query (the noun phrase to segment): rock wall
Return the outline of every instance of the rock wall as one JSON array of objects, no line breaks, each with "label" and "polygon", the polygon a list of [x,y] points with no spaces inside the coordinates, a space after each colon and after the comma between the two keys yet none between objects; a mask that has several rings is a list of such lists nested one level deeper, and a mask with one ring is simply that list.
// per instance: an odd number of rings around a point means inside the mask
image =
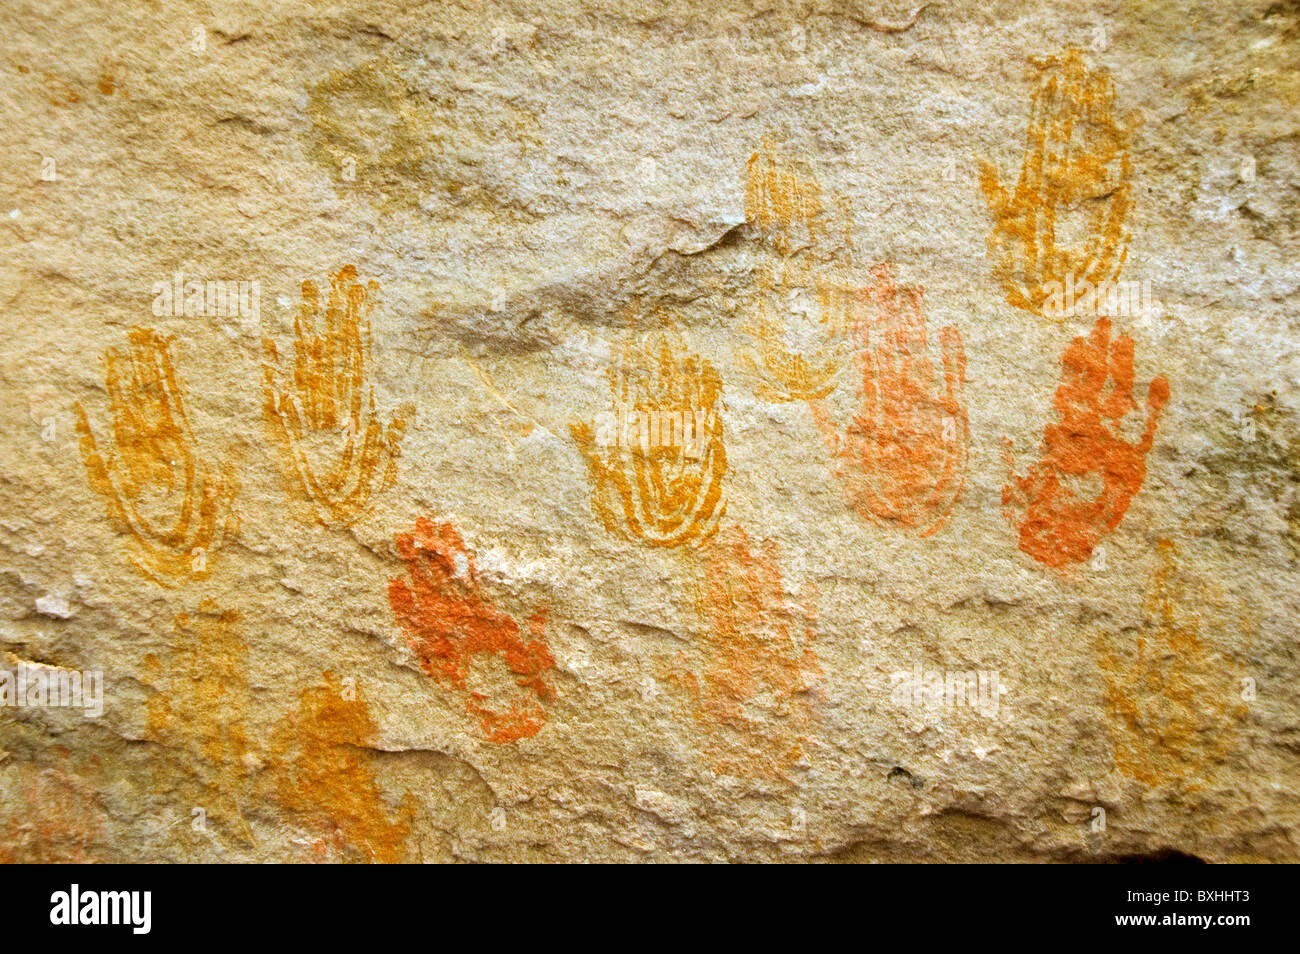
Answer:
[{"label": "rock wall", "polygon": [[394,3],[12,3],[1,9],[0,291],[7,333],[0,349],[0,858],[11,861],[1085,861],[1186,854],[1213,861],[1297,861],[1300,369],[1297,352],[1300,6],[1268,0],[1189,2]]}]

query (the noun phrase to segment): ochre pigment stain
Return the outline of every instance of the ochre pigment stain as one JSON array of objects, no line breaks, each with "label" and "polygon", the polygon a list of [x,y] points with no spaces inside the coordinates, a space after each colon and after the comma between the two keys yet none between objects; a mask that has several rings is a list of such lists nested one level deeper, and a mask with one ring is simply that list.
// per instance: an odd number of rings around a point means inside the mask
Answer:
[{"label": "ochre pigment stain", "polygon": [[113,417],[111,451],[99,448],[83,406],[75,405],[81,452],[92,488],[105,500],[110,518],[132,541],[137,566],[158,582],[185,576],[206,577],[214,553],[237,525],[232,508],[233,480],[228,473],[219,476],[203,461],[188,422],[180,385],[171,353],[171,340],[145,328],[135,328],[129,333],[130,351],[107,350],[107,386]]},{"label": "ochre pigment stain", "polygon": [[[488,602],[481,592],[475,553],[468,551],[455,527],[420,518],[413,532],[396,536],[397,551],[407,566],[410,579],[396,578],[390,582],[389,594],[392,608],[424,670],[438,682],[450,685],[466,695],[466,711],[475,718],[486,740],[496,743],[509,743],[538,734],[548,718],[543,703],[552,696],[548,675],[556,664],[545,640],[545,613],[535,614],[528,622],[530,639],[522,639],[517,621]],[[509,678],[504,680],[484,663],[495,656],[509,669]]]},{"label": "ochre pigment stain", "polygon": [[400,821],[391,820],[371,766],[373,755],[369,748],[378,730],[361,695],[327,671],[321,684],[303,690],[297,710],[287,716],[273,739],[271,766],[275,778],[277,801],[300,818],[314,837],[312,847],[317,860],[337,859],[381,863],[400,863],[407,857],[406,845],[416,805],[409,793],[403,800]]},{"label": "ochre pigment stain", "polygon": [[967,466],[969,426],[964,394],[966,363],[961,334],[955,326],[945,326],[939,333],[939,362],[932,358],[927,333],[922,287],[898,285],[895,265],[880,264],[871,268],[872,284],[860,290],[854,325],[855,358],[861,377],[858,411],[841,436],[822,405],[814,403],[811,408],[834,458],[850,504],[863,517],[885,525],[906,528],[923,537],[936,533],[948,520],[963,491]]},{"label": "ochre pigment stain", "polygon": [[1116,769],[1125,775],[1151,786],[1179,785],[1190,792],[1201,787],[1205,781],[1195,776],[1227,754],[1247,713],[1240,686],[1221,657],[1209,652],[1201,641],[1201,617],[1187,606],[1180,606],[1188,591],[1177,581],[1177,548],[1165,539],[1159,543],[1161,564],[1148,587],[1145,609],[1150,621],[1131,644],[1123,634],[1116,634],[1098,660],[1105,678]]},{"label": "ochre pigment stain", "polygon": [[1121,431],[1125,418],[1137,408],[1133,398],[1135,345],[1127,334],[1110,341],[1111,322],[1105,317],[1098,319],[1090,335],[1076,337],[1061,358],[1062,377],[1053,402],[1059,421],[1047,425],[1044,435],[1045,453],[1023,478],[1013,475],[1003,490],[1004,512],[1018,526],[1019,548],[1046,566],[1059,568],[1087,560],[1098,543],[1119,524],[1146,477],[1146,457],[1152,445],[1160,413],[1171,392],[1165,377],[1154,377],[1147,390],[1145,431],[1133,442],[1125,440]]},{"label": "ochre pigment stain", "polygon": [[524,161],[544,149],[539,114],[516,104],[513,97],[486,96],[482,101],[453,89],[430,86],[424,57],[401,59],[382,57],[332,72],[306,89],[306,111],[311,121],[303,139],[304,153],[317,163],[341,194],[357,193],[383,212],[429,214],[429,202],[445,202],[440,217],[474,208],[517,222],[535,219],[538,213],[522,208],[518,193],[500,176],[479,167],[494,163],[503,148]]},{"label": "ochre pigment stain", "polygon": [[1116,280],[1126,255],[1127,239],[1123,225],[1132,205],[1130,139],[1135,120],[1117,121],[1114,114],[1115,89],[1107,70],[1089,68],[1078,50],[1068,50],[1039,64],[1039,86],[1034,96],[1019,177],[1012,192],[1002,186],[992,163],[982,162],[980,182],[993,222],[988,241],[994,277],[1000,281],[1010,304],[1042,315],[1051,284],[1062,285],[1070,275],[1075,282],[1101,283]]},{"label": "ochre pigment stain", "polygon": [[304,280],[302,290],[303,301],[295,321],[295,358],[288,381],[281,384],[278,352],[273,341],[265,340],[264,417],[269,439],[278,452],[284,477],[300,498],[306,501],[317,519],[326,525],[347,526],[369,511],[373,498],[393,484],[410,408],[404,405],[385,429],[378,417],[368,370],[371,357],[370,314],[380,291],[376,282],[361,285],[355,266],[347,265],[333,275],[323,313],[316,283]]},{"label": "ochre pigment stain", "polygon": [[778,543],[767,538],[754,553],[748,535],[739,526],[729,526],[706,544],[698,608],[705,627],[690,655],[680,652],[666,675],[688,693],[695,721],[704,728],[704,751],[713,770],[722,774],[760,779],[792,781],[794,769],[806,759],[805,747],[815,716],[811,689],[822,677],[815,650],[814,608],[794,606],[783,589]]},{"label": "ochre pigment stain", "polygon": [[308,109],[312,123],[306,151],[334,177],[385,204],[396,203],[418,205],[413,184],[428,180],[432,157],[441,144],[431,137],[427,106],[420,94],[403,83],[394,64],[381,58],[350,69],[334,71],[308,89]]},{"label": "ochre pigment stain", "polygon": [[32,763],[9,764],[0,769],[0,783],[10,794],[4,801],[18,808],[0,823],[0,864],[84,864],[104,861],[105,815],[98,794],[102,787],[100,758],[93,755],[79,767],[74,766],[68,750],[61,747],[55,751],[56,766],[45,768]]},{"label": "ochre pigment stain", "polygon": [[746,171],[745,206],[746,220],[783,256],[789,256],[800,248],[815,244],[823,233],[825,206],[822,190],[816,178],[804,165],[788,159],[767,141],[749,160]]},{"label": "ochre pigment stain", "polygon": [[210,600],[204,600],[196,614],[182,613],[175,617],[172,644],[164,662],[152,654],[145,659],[145,678],[155,689],[147,704],[147,737],[170,750],[199,788],[195,803],[204,805],[209,818],[243,819],[240,806],[249,794],[249,763],[253,756],[249,738],[249,654],[240,630],[242,615],[232,610],[222,610]]},{"label": "ochre pigment stain", "polygon": [[593,507],[608,531],[654,547],[677,547],[709,537],[725,512],[724,489],[727,462],[721,413],[722,380],[712,364],[696,355],[677,334],[664,330],[627,343],[618,366],[609,371],[611,406],[603,412],[611,415],[614,424],[599,431],[585,422],[571,424],[571,434],[586,461],[594,484]]},{"label": "ochre pigment stain", "polygon": [[850,249],[846,210],[844,242],[832,242],[828,212],[820,185],[810,170],[767,144],[748,161],[745,205],[747,222],[761,240],[765,259],[756,270],[753,307],[743,329],[753,343],[738,353],[738,363],[759,396],[778,403],[815,399],[829,394],[845,359],[844,337],[852,292],[845,274],[851,263],[835,259],[837,252]]}]

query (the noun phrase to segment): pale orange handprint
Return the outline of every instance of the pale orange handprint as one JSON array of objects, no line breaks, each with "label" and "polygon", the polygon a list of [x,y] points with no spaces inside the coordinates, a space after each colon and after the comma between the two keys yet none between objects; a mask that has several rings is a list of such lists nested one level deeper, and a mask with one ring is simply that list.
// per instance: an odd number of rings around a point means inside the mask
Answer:
[{"label": "pale orange handprint", "polygon": [[706,625],[691,653],[679,653],[665,676],[686,690],[696,721],[706,730],[704,749],[715,771],[737,776],[789,780],[794,767],[803,760],[814,717],[812,689],[822,676],[815,649],[813,606],[797,606],[786,594],[781,575],[779,546],[767,538],[755,552],[744,529],[731,525],[704,546],[705,570],[697,606]]},{"label": "pale orange handprint", "polygon": [[107,853],[112,844],[105,831],[108,818],[104,806],[105,779],[101,759],[97,754],[76,763],[66,747],[55,747],[52,764],[43,765],[27,761],[10,761],[8,752],[0,772],[0,803],[7,808],[0,816],[0,864],[79,864],[98,863],[112,860]]},{"label": "pale orange handprint", "polygon": [[1014,475],[1003,491],[1003,508],[1019,530],[1019,548],[1044,565],[1058,568],[1088,559],[1097,543],[1119,524],[1146,477],[1146,455],[1151,448],[1160,413],[1170,393],[1166,378],[1154,377],[1147,390],[1145,428],[1134,442],[1123,437],[1124,419],[1138,409],[1133,397],[1135,345],[1127,334],[1110,341],[1111,321],[1099,318],[1090,336],[1077,336],[1061,358],[1062,378],[1053,402],[1060,422],[1047,425],[1044,435],[1045,453],[1024,478]]},{"label": "pale orange handprint", "polygon": [[81,451],[92,487],[105,499],[111,519],[129,535],[135,546],[137,564],[156,581],[188,575],[200,578],[209,574],[211,556],[238,524],[232,508],[234,482],[229,473],[214,474],[201,459],[189,424],[168,338],[148,329],[136,328],[129,333],[130,349],[126,354],[110,348],[106,353],[107,385],[113,416],[113,453],[100,451],[84,407],[76,405]]},{"label": "pale orange handprint", "polygon": [[1096,285],[1115,280],[1126,255],[1125,220],[1131,206],[1132,163],[1129,144],[1136,117],[1120,122],[1114,116],[1115,90],[1108,71],[1088,68],[1079,50],[1068,50],[1039,64],[1039,86],[1035,93],[1018,181],[1012,192],[1000,184],[995,166],[985,161],[981,166],[980,183],[994,222],[988,241],[994,276],[1000,280],[1010,303],[1038,314],[1049,314],[1046,304],[1068,280]]},{"label": "pale orange handprint", "polygon": [[295,322],[296,352],[290,380],[281,386],[278,350],[272,340],[265,341],[267,360],[264,370],[264,416],[270,439],[279,451],[286,479],[312,507],[318,520],[328,525],[351,525],[371,508],[373,498],[393,484],[410,406],[401,407],[385,430],[376,413],[373,388],[368,376],[371,347],[369,316],[379,292],[377,283],[360,284],[355,266],[346,266],[333,275],[323,315],[316,283],[304,280],[302,287],[303,302]]},{"label": "pale orange handprint", "polygon": [[841,437],[821,404],[811,405],[819,426],[835,458],[852,507],[867,518],[908,528],[924,537],[933,534],[947,522],[964,488],[969,434],[968,416],[963,396],[966,363],[961,334],[955,326],[944,326],[939,335],[940,364],[931,358],[920,286],[898,286],[895,265],[885,263],[872,267],[873,284],[860,291],[860,311],[854,327],[859,347],[855,357],[862,376],[859,411]]}]

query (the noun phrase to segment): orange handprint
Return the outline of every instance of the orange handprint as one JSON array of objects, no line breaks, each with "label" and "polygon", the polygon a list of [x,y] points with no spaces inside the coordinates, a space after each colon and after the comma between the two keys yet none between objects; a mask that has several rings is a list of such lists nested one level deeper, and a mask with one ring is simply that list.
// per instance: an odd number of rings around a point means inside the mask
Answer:
[{"label": "orange handprint", "polygon": [[[792,767],[803,758],[806,735],[813,722],[811,689],[822,675],[813,644],[815,638],[812,607],[795,607],[784,591],[779,563],[779,548],[775,540],[765,539],[756,554],[744,529],[731,525],[705,545],[706,565],[698,609],[708,623],[697,645],[697,659],[680,652],[666,676],[687,690],[696,720],[708,729],[706,751],[715,770],[729,774],[787,780]],[[796,632],[799,620],[805,622],[803,634]]]},{"label": "orange handprint", "polygon": [[852,506],[864,517],[913,529],[922,537],[936,533],[948,520],[964,488],[969,430],[967,410],[963,400],[966,363],[961,334],[955,326],[944,326],[939,336],[942,369],[932,360],[927,339],[921,287],[897,285],[895,265],[884,263],[872,267],[873,284],[860,291],[860,303],[866,312],[853,325],[859,346],[856,357],[862,376],[859,411],[841,438],[821,404],[811,405],[821,431],[835,457]]},{"label": "orange handprint", "polygon": [[369,315],[379,291],[376,281],[361,285],[355,266],[347,265],[333,275],[323,317],[316,283],[304,280],[302,287],[303,302],[295,322],[296,352],[290,385],[282,390],[278,384],[279,356],[273,340],[264,341],[268,360],[264,367],[264,415],[270,439],[279,448],[284,476],[313,506],[318,519],[325,524],[350,525],[367,512],[374,496],[390,487],[395,478],[410,405],[400,408],[385,431],[376,414],[373,386],[366,377],[371,351]]},{"label": "orange handprint", "polygon": [[376,755],[370,750],[378,730],[368,705],[355,686],[347,686],[330,671],[323,673],[323,683],[303,689],[297,709],[287,715],[272,738],[269,765],[277,800],[300,820],[314,836],[312,844],[316,860],[338,859],[390,864],[402,862],[408,855],[407,843],[418,801],[409,793],[403,798],[396,821],[391,819],[372,764]]},{"label": "orange handprint", "polygon": [[[988,240],[994,275],[1001,281],[1010,304],[1041,314],[1050,313],[1045,307],[1054,286],[1057,296],[1067,278],[1096,285],[1116,279],[1126,254],[1125,219],[1130,209],[1132,163],[1128,145],[1136,119],[1121,123],[1114,118],[1115,89],[1107,71],[1088,69],[1079,50],[1068,50],[1039,64],[1040,78],[1031,113],[1024,156],[1014,193],[1001,186],[995,166],[984,161],[979,180],[994,222]],[[1074,247],[1057,247],[1062,234],[1077,240]]]},{"label": "orange handprint", "polygon": [[1056,568],[1086,560],[1100,540],[1119,524],[1146,477],[1146,456],[1151,447],[1162,408],[1170,396],[1166,378],[1156,376],[1148,386],[1145,430],[1134,443],[1121,436],[1125,417],[1138,408],[1133,397],[1135,342],[1126,334],[1110,342],[1111,322],[1100,317],[1089,337],[1077,336],[1062,356],[1062,379],[1053,402],[1060,421],[1046,427],[1044,437],[1046,452],[1024,478],[1014,475],[1003,491],[1003,505],[1009,519],[1016,520],[1013,511],[1018,511],[1019,548],[1044,564]]},{"label": "orange handprint", "polygon": [[[396,539],[397,552],[407,565],[410,579],[394,578],[389,587],[390,604],[424,670],[438,681],[446,681],[467,694],[466,711],[479,719],[481,729],[489,742],[511,742],[538,734],[548,717],[542,703],[552,695],[547,675],[556,663],[545,641],[545,613],[535,614],[529,621],[530,641],[522,640],[516,620],[484,600],[474,553],[467,550],[458,532],[450,523],[437,526],[428,518],[418,519],[413,533],[400,533]],[[492,685],[492,679],[474,671],[471,661],[475,656],[500,657],[511,671],[513,686]]]},{"label": "orange handprint", "polygon": [[127,355],[110,348],[106,354],[108,390],[112,408],[115,455],[100,452],[84,408],[76,404],[81,451],[92,487],[105,499],[110,517],[137,545],[137,564],[152,578],[208,575],[210,555],[238,525],[231,507],[235,484],[227,471],[218,477],[201,461],[184,406],[183,391],[176,374],[168,338],[143,327],[129,332],[130,350]]}]

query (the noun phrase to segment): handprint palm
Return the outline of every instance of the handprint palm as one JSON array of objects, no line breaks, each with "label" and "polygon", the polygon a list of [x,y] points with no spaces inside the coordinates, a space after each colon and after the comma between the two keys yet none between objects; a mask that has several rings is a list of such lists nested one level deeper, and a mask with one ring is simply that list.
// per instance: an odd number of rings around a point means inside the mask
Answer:
[{"label": "handprint palm", "polygon": [[862,377],[859,410],[842,437],[836,432],[825,409],[815,403],[812,408],[828,445],[840,463],[839,472],[853,507],[868,518],[913,529],[921,536],[932,535],[946,523],[964,488],[968,437],[968,418],[963,396],[966,362],[960,333],[954,325],[943,328],[939,335],[941,370],[930,356],[920,287],[897,285],[895,265],[881,264],[872,268],[873,284],[860,292],[866,312],[854,324],[859,346],[856,358]]},{"label": "handprint palm", "polygon": [[1116,767],[1124,774],[1150,785],[1183,784],[1189,791],[1200,787],[1201,782],[1192,775],[1226,753],[1235,740],[1237,726],[1248,710],[1236,691],[1235,680],[1222,659],[1216,659],[1202,641],[1199,615],[1175,605],[1175,595],[1186,596],[1186,589],[1177,579],[1176,548],[1170,540],[1159,541],[1160,565],[1147,592],[1146,614],[1154,620],[1142,629],[1130,647],[1130,634],[1115,634],[1098,661],[1105,677],[1107,702],[1111,712]]},{"label": "handprint palm", "polygon": [[[699,659],[691,660],[681,652],[666,675],[689,693],[696,720],[708,730],[706,749],[715,770],[731,774],[788,780],[791,768],[804,757],[805,734],[813,722],[811,690],[822,674],[813,645],[812,607],[797,607],[788,600],[782,583],[777,543],[767,538],[755,552],[744,529],[732,525],[705,544],[706,567],[698,605],[707,625],[698,643]],[[807,624],[802,635],[796,625],[802,616]]]},{"label": "handprint palm", "polygon": [[692,440],[647,440],[644,432],[636,442],[614,441],[612,446],[600,447],[591,427],[584,423],[571,425],[571,432],[586,460],[595,484],[594,505],[607,529],[658,547],[674,547],[711,536],[724,512],[723,485],[727,464],[722,421],[718,409],[722,381],[710,363],[694,354],[676,336],[665,333],[626,348],[621,363],[608,374],[612,400],[632,414],[661,417],[666,412],[683,425],[692,420]]},{"label": "handprint palm", "polygon": [[[1169,397],[1169,384],[1163,376],[1153,379],[1148,387],[1146,423],[1142,434],[1134,443],[1124,439],[1122,429],[1125,417],[1137,409],[1133,396],[1135,342],[1126,334],[1110,342],[1110,320],[1099,318],[1090,336],[1075,338],[1062,358],[1062,380],[1053,402],[1060,420],[1045,429],[1046,453],[1023,478],[1014,475],[1003,491],[1003,503],[1009,517],[1018,510],[1019,547],[1040,562],[1055,568],[1086,560],[1102,537],[1117,527],[1146,478],[1146,455],[1151,448],[1161,409]],[[1089,486],[1088,477],[1095,478],[1100,487]]]},{"label": "handprint palm", "polygon": [[270,437],[280,451],[285,476],[312,505],[319,519],[326,524],[350,525],[370,509],[372,498],[394,482],[409,406],[401,407],[386,430],[376,414],[373,388],[367,376],[371,350],[369,316],[379,289],[374,281],[363,287],[353,266],[348,265],[333,275],[328,299],[322,316],[316,283],[306,280],[302,287],[303,303],[295,321],[296,351],[290,386],[282,390],[278,384],[279,356],[273,341],[264,342],[268,360],[264,372],[264,416]]},{"label": "handprint palm", "polygon": [[[1115,87],[1105,70],[1089,70],[1076,49],[1043,62],[1039,88],[1035,94],[1019,178],[1013,192],[1000,185],[994,165],[982,163],[980,183],[994,221],[988,242],[995,276],[1001,281],[1010,304],[1044,315],[1052,284],[1060,288],[1070,276],[1075,282],[1103,283],[1115,279],[1127,253],[1124,222],[1130,208],[1132,164],[1128,146],[1132,123],[1118,123],[1114,116]],[[1075,246],[1059,245],[1071,215],[1082,219]]]},{"label": "handprint palm", "polygon": [[[520,637],[517,621],[488,602],[481,592],[476,561],[453,526],[420,518],[413,533],[398,534],[396,542],[399,555],[407,565],[409,579],[395,578],[389,584],[390,603],[425,671],[434,678],[449,683],[466,693],[466,711],[478,718],[485,737],[492,742],[511,742],[537,734],[548,717],[542,703],[552,694],[547,675],[555,661],[545,642],[544,614],[538,613],[528,622],[532,638],[526,642]],[[513,687],[493,686],[476,674],[471,660],[498,656],[510,670]]]},{"label": "handprint palm", "polygon": [[91,485],[106,501],[111,519],[130,535],[138,549],[138,565],[154,578],[208,575],[209,556],[237,526],[232,509],[233,481],[228,475],[216,476],[201,462],[184,406],[183,393],[175,371],[169,340],[149,329],[135,328],[129,333],[130,349],[126,355],[112,348],[106,353],[107,385],[113,413],[113,439],[116,455],[101,453],[83,406],[77,404],[77,428]]}]

